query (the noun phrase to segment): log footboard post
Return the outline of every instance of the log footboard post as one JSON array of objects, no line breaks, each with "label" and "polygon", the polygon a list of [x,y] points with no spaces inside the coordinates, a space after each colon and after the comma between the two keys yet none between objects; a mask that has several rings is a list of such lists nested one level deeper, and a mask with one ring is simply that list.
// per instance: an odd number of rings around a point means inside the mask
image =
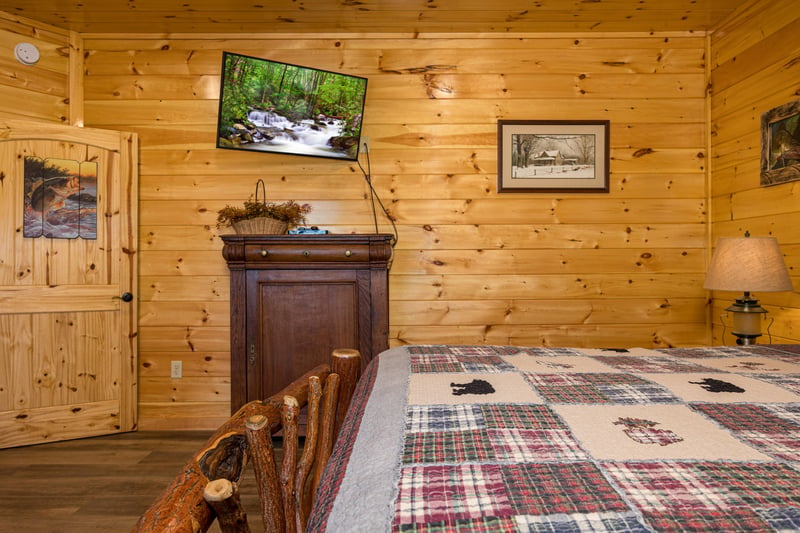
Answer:
[{"label": "log footboard post", "polygon": [[245,423],[249,457],[253,466],[261,507],[261,514],[265,533],[284,533],[285,525],[278,473],[273,450],[270,425],[268,417],[261,415],[255,415],[248,418]]},{"label": "log footboard post", "polygon": [[209,503],[216,513],[218,518],[218,522],[222,533],[250,533],[250,529],[247,522],[247,516],[241,504],[237,485],[229,480],[223,478],[212,481],[207,484],[204,490],[203,497]]},{"label": "log footboard post", "polygon": [[317,443],[319,432],[319,420],[320,402],[322,395],[322,386],[319,379],[312,376],[309,380],[309,391],[307,409],[307,421],[306,436],[301,456],[296,465],[294,485],[295,515],[295,527],[298,532],[305,532],[306,516],[310,510],[310,502],[313,495],[308,492],[306,482],[312,470],[317,453]]},{"label": "log footboard post", "polygon": [[334,349],[331,355],[331,373],[337,373],[340,379],[338,403],[333,435],[335,440],[338,434],[354,392],[357,383],[361,373],[361,355],[359,351],[354,349]]},{"label": "log footboard post", "polygon": [[335,418],[337,414],[338,399],[340,383],[340,379],[339,375],[335,373],[331,373],[326,381],[325,388],[323,394],[323,400],[320,406],[319,439],[317,447],[317,457],[315,461],[310,491],[313,496],[315,494],[325,467],[329,460],[333,448]]},{"label": "log footboard post", "polygon": [[296,399],[290,396],[285,396],[282,412],[283,434],[283,449],[284,453],[280,478],[280,482],[287,530],[294,532],[296,507],[294,495],[298,449],[298,436],[297,419],[300,413],[300,407]]}]

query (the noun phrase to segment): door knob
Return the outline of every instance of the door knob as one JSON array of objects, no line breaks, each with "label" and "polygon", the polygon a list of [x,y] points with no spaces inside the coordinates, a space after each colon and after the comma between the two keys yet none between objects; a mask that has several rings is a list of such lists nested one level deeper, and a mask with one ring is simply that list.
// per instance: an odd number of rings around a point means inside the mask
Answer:
[{"label": "door knob", "polygon": [[131,302],[133,299],[133,295],[129,292],[125,292],[121,295],[120,299],[125,302]]}]

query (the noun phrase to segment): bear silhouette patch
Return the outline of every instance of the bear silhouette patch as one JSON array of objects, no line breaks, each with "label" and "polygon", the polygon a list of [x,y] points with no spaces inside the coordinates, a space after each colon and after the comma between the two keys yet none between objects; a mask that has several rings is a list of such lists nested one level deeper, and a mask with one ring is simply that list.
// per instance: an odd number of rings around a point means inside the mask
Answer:
[{"label": "bear silhouette patch", "polygon": [[699,385],[704,389],[710,392],[719,393],[723,392],[738,393],[744,393],[746,390],[732,383],[713,378],[706,378],[699,382],[688,382],[690,383]]},{"label": "bear silhouette patch", "polygon": [[487,381],[480,379],[474,379],[468,383],[451,383],[450,385],[452,389],[452,394],[458,396],[468,394],[475,394],[482,395],[491,394],[496,392],[492,385]]}]

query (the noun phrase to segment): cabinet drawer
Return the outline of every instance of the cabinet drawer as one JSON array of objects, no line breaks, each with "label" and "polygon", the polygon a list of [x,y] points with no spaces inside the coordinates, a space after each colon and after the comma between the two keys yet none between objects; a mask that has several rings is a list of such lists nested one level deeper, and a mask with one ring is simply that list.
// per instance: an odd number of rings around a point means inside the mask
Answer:
[{"label": "cabinet drawer", "polygon": [[369,260],[369,246],[360,244],[350,245],[322,245],[304,246],[300,243],[280,243],[267,245],[249,244],[245,246],[245,261],[286,262],[363,262]]}]

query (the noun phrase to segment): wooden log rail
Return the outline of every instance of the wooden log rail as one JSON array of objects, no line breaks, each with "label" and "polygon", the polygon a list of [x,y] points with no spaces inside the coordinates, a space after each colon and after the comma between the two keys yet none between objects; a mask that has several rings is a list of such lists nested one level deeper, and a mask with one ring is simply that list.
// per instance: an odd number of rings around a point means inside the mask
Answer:
[{"label": "wooden log rail", "polygon": [[[361,360],[358,350],[338,349],[332,352],[330,363],[317,366],[268,399],[246,403],[213,433],[204,445],[188,462],[162,493],[140,518],[133,529],[133,533],[193,533],[206,532],[217,516],[215,508],[221,509],[225,515],[220,524],[223,530],[247,531],[246,520],[238,502],[238,486],[248,459],[253,461],[259,484],[287,483],[288,472],[281,472],[281,480],[263,478],[264,468],[275,470],[270,437],[282,427],[288,403],[296,401],[297,405],[291,407],[293,417],[314,395],[319,402],[320,393],[311,391],[310,383],[316,383],[317,390],[332,374],[337,376],[338,402],[335,395],[328,394],[323,400],[329,410],[333,428],[330,435],[322,434],[319,438],[326,442],[335,439],[345,412],[350,402],[355,384],[360,375]],[[261,498],[262,507],[260,511],[268,530],[279,531],[294,531],[296,519],[292,516],[283,516],[281,511]],[[284,447],[284,454],[297,454],[297,435],[292,430]],[[301,457],[300,461],[301,475],[305,478],[308,474],[307,460]],[[259,486],[259,490],[274,491],[275,487]],[[318,477],[319,471],[315,470],[313,477]],[[275,525],[267,526],[268,521]]]}]

